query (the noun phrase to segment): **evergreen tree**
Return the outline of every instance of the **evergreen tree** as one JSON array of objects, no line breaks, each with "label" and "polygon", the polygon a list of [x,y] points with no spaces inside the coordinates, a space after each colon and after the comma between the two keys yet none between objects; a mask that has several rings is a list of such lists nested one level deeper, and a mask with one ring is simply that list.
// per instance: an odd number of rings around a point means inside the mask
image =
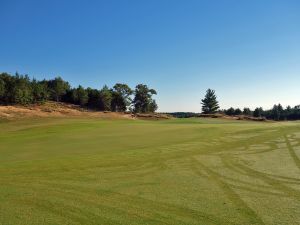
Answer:
[{"label": "evergreen tree", "polygon": [[100,96],[100,91],[96,89],[87,88],[88,97],[88,101],[87,106],[92,109],[100,110],[101,109],[100,104],[100,100],[99,102]]},{"label": "evergreen tree", "polygon": [[292,116],[293,110],[291,106],[287,106],[285,111],[284,112],[284,119],[287,120],[291,118]]},{"label": "evergreen tree", "polygon": [[158,108],[158,106],[155,100],[151,100],[149,104],[148,111],[149,112],[154,113]]},{"label": "evergreen tree", "polygon": [[277,107],[278,108],[279,116],[279,120],[283,120],[284,114],[284,110],[281,104],[279,103]]},{"label": "evergreen tree", "polygon": [[85,106],[88,102],[88,94],[86,90],[80,85],[79,85],[75,92],[76,97],[75,95],[77,101],[76,102],[77,104],[81,106]]},{"label": "evergreen tree", "polygon": [[279,111],[277,105],[274,105],[272,111],[271,110],[271,115],[272,119],[277,120],[279,120],[279,115],[280,117]]},{"label": "evergreen tree", "polygon": [[153,112],[157,109],[154,108],[157,108],[156,102],[152,99],[152,95],[156,95],[158,93],[153,89],[149,89],[147,85],[142,84],[138,84],[135,89],[135,96],[133,101],[134,111],[134,112],[138,113],[142,113]]},{"label": "evergreen tree", "polygon": [[281,119],[282,118],[283,108],[281,105],[281,104],[276,105],[276,103],[273,107],[273,109],[271,111],[271,117],[273,120],[277,120],[277,121]]},{"label": "evergreen tree", "polygon": [[32,89],[29,77],[28,76],[28,75],[23,76],[16,73],[15,77],[14,78],[14,82],[12,90],[12,103],[14,103],[24,105],[32,103],[33,101]]},{"label": "evergreen tree", "polygon": [[108,87],[108,86],[105,85],[100,91],[99,94],[99,104],[100,110],[105,111],[111,111],[112,96],[112,92],[111,91]]},{"label": "evergreen tree", "polygon": [[250,108],[245,107],[243,110],[243,115],[245,115],[250,116],[252,113],[250,109]]},{"label": "evergreen tree", "polygon": [[235,108],[234,115],[241,115],[242,113],[241,109],[237,108],[236,110]]},{"label": "evergreen tree", "polygon": [[225,110],[225,114],[230,116],[234,115],[235,111],[236,110],[232,107],[231,107],[227,110]]},{"label": "evergreen tree", "polygon": [[49,98],[49,94],[47,88],[47,84],[44,82],[39,82],[34,79],[33,79],[31,83],[32,89],[32,94],[33,102],[35,103],[40,102],[44,102]]},{"label": "evergreen tree", "polygon": [[254,113],[253,111],[253,116],[256,117],[262,117],[263,115],[263,111],[262,107],[257,108],[259,107],[255,108]]},{"label": "evergreen tree", "polygon": [[3,103],[3,101],[5,94],[6,91],[5,86],[5,82],[0,76],[0,103]]},{"label": "evergreen tree", "polygon": [[131,96],[133,92],[130,87],[126,84],[122,84],[119,83],[115,84],[112,90],[112,98],[111,107],[112,111],[123,112],[127,110],[127,109],[130,105],[132,100],[131,100],[130,96]]},{"label": "evergreen tree", "polygon": [[206,92],[205,98],[201,100],[202,108],[202,112],[206,114],[209,114],[216,113],[219,108],[219,107],[216,95],[214,90],[208,89]]},{"label": "evergreen tree", "polygon": [[84,89],[80,84],[77,88],[73,88],[66,91],[66,92],[62,97],[62,101],[78,105],[82,106],[86,106],[88,102],[88,91]]},{"label": "evergreen tree", "polygon": [[15,84],[15,76],[12,76],[7,73],[2,73],[0,74],[0,78],[2,81],[2,86],[4,83],[4,88],[1,90],[5,92],[2,95],[1,99],[0,99],[2,104],[10,104],[14,103],[13,100],[13,91]]},{"label": "evergreen tree", "polygon": [[66,93],[62,96],[60,101],[73,104],[78,104],[77,100],[78,102],[78,100],[76,92],[76,89],[74,88],[70,88],[70,89],[66,91]]},{"label": "evergreen tree", "polygon": [[48,88],[49,88],[52,99],[52,100],[57,101],[57,102],[61,100],[63,96],[64,95],[66,94],[69,89],[70,91],[70,86],[68,82],[64,81],[61,77],[56,77],[55,79],[48,81]]}]

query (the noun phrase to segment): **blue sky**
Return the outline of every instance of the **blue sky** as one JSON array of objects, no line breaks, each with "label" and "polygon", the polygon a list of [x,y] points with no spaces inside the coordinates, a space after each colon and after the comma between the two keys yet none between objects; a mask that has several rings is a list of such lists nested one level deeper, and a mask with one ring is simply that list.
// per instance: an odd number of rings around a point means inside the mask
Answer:
[{"label": "blue sky", "polygon": [[215,89],[222,108],[248,106],[252,108],[258,105],[268,109],[275,103],[295,105],[300,103],[300,1],[296,0],[218,0],[100,0],[96,1],[60,0],[0,0],[0,71],[26,73],[39,79],[50,78],[60,75],[74,86],[81,84],[86,87],[100,88],[105,84],[111,86],[117,82],[124,82],[133,87],[139,83],[145,83],[158,91],[157,99],[160,111],[201,111],[200,101],[208,87]]}]

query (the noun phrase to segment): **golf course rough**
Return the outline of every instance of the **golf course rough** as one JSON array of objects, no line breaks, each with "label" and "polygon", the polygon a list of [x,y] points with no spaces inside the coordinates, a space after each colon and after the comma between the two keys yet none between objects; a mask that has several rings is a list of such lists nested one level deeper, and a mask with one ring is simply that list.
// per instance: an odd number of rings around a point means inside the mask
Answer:
[{"label": "golf course rough", "polygon": [[300,224],[300,122],[254,122],[213,119],[174,119],[163,121],[117,120],[44,118],[0,123],[0,225],[50,225],[80,224],[84,225],[95,224],[100,225],[158,225],[162,224],[177,225],[221,225],[230,224],[253,225],[257,224],[290,225]]}]

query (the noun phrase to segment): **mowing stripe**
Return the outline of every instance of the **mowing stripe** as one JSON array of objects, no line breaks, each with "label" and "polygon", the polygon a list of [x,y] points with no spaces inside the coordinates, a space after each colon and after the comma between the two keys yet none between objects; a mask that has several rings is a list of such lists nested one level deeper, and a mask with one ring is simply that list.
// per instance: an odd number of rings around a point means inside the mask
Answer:
[{"label": "mowing stripe", "polygon": [[[239,208],[243,208],[246,212],[245,215],[251,219],[252,219],[251,223],[252,225],[257,224],[265,224],[262,220],[256,213],[256,212],[249,207],[242,199],[226,182],[222,181],[219,174],[212,170],[207,167],[195,158],[191,158],[199,168],[200,166],[211,178],[223,191],[232,202]],[[196,168],[194,165],[194,169]]]},{"label": "mowing stripe", "polygon": [[286,134],[285,133],[284,137],[286,144],[288,148],[289,152],[295,163],[299,170],[300,168],[300,160],[296,154]]}]

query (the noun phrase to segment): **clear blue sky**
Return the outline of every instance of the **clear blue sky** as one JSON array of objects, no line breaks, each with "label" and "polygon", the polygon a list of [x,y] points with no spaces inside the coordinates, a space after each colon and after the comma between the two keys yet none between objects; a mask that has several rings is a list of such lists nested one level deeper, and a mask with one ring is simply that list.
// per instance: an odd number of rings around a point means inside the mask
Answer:
[{"label": "clear blue sky", "polygon": [[39,79],[50,78],[60,75],[74,86],[80,85],[100,88],[105,84],[112,85],[117,82],[124,82],[133,87],[138,83],[145,83],[158,91],[157,99],[160,111],[200,111],[200,100],[208,87],[215,89],[222,108],[228,107],[261,106],[268,108],[277,103],[296,105],[300,103],[300,0],[294,0],[141,0],[100,0],[96,1],[56,0],[0,0],[0,71],[26,73]]}]

